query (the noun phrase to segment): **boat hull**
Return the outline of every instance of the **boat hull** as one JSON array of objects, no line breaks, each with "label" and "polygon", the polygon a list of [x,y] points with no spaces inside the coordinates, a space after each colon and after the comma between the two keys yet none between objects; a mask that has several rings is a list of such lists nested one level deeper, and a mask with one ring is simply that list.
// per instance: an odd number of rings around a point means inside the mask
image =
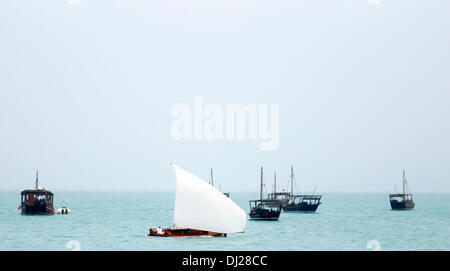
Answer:
[{"label": "boat hull", "polygon": [[283,211],[292,212],[292,211],[305,212],[316,212],[317,209],[320,204],[320,203],[318,204],[303,204],[287,205],[283,206]]},{"label": "boat hull", "polygon": [[55,211],[52,205],[32,205],[22,204],[21,207],[21,214],[24,215],[53,215]]},{"label": "boat hull", "polygon": [[250,219],[253,220],[265,220],[274,221],[278,220],[281,212],[281,208],[277,210],[259,209],[252,209],[249,214]]},{"label": "boat hull", "polygon": [[167,237],[195,237],[206,236],[221,237],[225,237],[228,235],[225,233],[221,233],[206,231],[191,229],[163,229],[163,234],[158,233],[156,229],[150,229],[149,232],[148,236]]},{"label": "boat hull", "polygon": [[403,201],[391,200],[390,202],[392,210],[413,210],[415,205],[413,201]]},{"label": "boat hull", "polygon": [[257,220],[272,221],[276,221],[280,218],[278,217],[250,217],[250,220]]}]

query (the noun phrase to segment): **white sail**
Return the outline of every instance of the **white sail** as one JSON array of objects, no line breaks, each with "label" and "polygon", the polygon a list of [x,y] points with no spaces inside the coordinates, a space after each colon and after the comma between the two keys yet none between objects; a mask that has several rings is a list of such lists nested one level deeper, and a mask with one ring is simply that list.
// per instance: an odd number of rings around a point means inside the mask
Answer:
[{"label": "white sail", "polygon": [[174,226],[178,227],[209,231],[221,233],[225,233],[244,232],[246,224],[246,213],[235,203],[217,189],[193,174],[177,166],[172,164],[176,177],[176,193],[174,213]]}]

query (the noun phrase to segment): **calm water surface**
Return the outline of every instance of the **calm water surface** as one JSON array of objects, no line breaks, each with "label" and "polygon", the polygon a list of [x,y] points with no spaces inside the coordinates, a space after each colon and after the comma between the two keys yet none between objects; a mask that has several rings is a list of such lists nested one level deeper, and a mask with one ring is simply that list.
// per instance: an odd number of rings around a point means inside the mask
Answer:
[{"label": "calm water surface", "polygon": [[[24,216],[16,209],[20,202],[20,192],[0,192],[0,250],[68,250],[67,245],[72,240],[79,242],[81,250],[368,250],[367,243],[372,240],[378,241],[382,250],[450,250],[450,194],[415,194],[416,209],[411,211],[391,211],[387,194],[324,194],[323,203],[315,214],[295,213],[282,213],[279,221],[248,221],[245,233],[231,234],[226,238],[203,237],[199,238],[158,238],[146,236],[150,227],[160,226],[170,226],[172,220],[174,197],[173,193],[91,192],[55,192],[55,208],[65,206],[71,209],[72,215],[36,216]],[[248,211],[248,200],[258,198],[258,193],[232,193],[230,197],[246,211]]]}]

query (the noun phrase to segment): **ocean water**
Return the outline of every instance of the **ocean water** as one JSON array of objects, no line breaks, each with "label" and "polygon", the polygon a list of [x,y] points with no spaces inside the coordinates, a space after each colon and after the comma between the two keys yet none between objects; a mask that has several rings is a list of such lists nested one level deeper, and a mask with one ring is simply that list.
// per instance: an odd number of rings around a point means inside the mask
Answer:
[{"label": "ocean water", "polygon": [[[0,250],[70,250],[76,248],[83,250],[369,250],[376,248],[383,250],[450,250],[450,194],[415,194],[416,209],[411,211],[391,211],[387,194],[325,194],[321,205],[316,214],[298,213],[282,213],[279,221],[247,221],[246,233],[230,234],[227,238],[210,237],[162,238],[146,236],[150,227],[160,226],[170,226],[172,221],[174,197],[173,193],[93,192],[55,192],[55,208],[65,206],[71,209],[71,215],[36,216],[22,216],[17,208],[21,200],[18,192],[0,192]],[[246,211],[249,209],[248,200],[258,198],[258,193],[232,193],[230,197]],[[374,244],[370,249],[367,245]]]}]

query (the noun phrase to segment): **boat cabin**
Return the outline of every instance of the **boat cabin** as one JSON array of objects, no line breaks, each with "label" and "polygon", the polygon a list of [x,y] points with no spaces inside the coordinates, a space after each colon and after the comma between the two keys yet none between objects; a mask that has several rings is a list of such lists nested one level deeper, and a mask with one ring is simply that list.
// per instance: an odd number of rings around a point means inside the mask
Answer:
[{"label": "boat cabin", "polygon": [[321,203],[320,201],[322,196],[320,195],[295,195],[291,197],[289,201],[283,208],[284,211],[294,211],[311,212],[315,212]]},{"label": "boat cabin", "polygon": [[294,203],[298,204],[302,203],[311,204],[318,204],[322,203],[320,201],[322,196],[320,195],[295,195],[293,196],[292,196],[289,202],[290,203]]},{"label": "boat cabin", "polygon": [[291,195],[291,193],[287,192],[276,192],[268,194],[268,199],[271,200],[275,200],[288,201]]},{"label": "boat cabin", "polygon": [[412,194],[391,194],[389,195],[391,202],[392,200],[403,201],[410,201],[414,200],[412,198]]},{"label": "boat cabin", "polygon": [[21,192],[21,214],[54,214],[53,202],[54,194],[49,191],[41,189],[36,190],[25,190]]},{"label": "boat cabin", "polygon": [[291,194],[287,192],[276,192],[268,194],[268,200],[270,200],[274,201],[273,205],[276,206],[280,205],[277,203],[280,202],[281,202],[282,207],[283,206],[287,204],[291,196]]}]

